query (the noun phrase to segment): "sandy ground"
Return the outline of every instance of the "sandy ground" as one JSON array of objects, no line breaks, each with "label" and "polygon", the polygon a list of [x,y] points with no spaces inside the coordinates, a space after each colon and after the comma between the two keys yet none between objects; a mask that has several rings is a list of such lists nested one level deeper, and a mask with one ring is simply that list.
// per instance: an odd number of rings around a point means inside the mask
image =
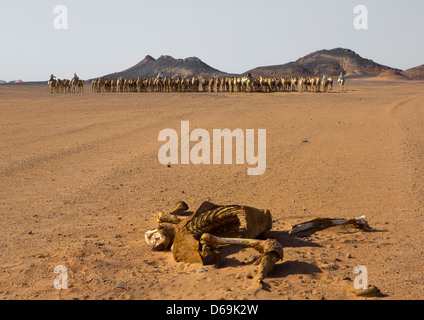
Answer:
[{"label": "sandy ground", "polygon": [[[356,80],[347,82],[345,94],[336,90],[327,94],[297,93],[253,94],[201,93],[197,94],[117,93],[93,94],[87,88],[84,94],[50,94],[46,86],[0,86],[0,299],[363,299],[345,291],[357,276],[353,271],[357,265],[367,266],[369,283],[377,286],[384,296],[370,299],[424,299],[423,247],[424,239],[424,87],[422,82],[401,82]],[[150,252],[144,240],[144,232],[157,226],[156,212],[171,209],[177,200],[185,200],[193,211],[205,200],[221,204],[240,204],[271,210],[274,222],[269,237],[278,239],[283,245],[285,257],[265,280],[264,289],[259,289],[247,276],[255,267],[251,264],[258,255],[252,248],[224,247],[222,263],[217,267],[175,263],[170,252]],[[247,176],[249,165],[160,165],[157,152],[164,142],[158,142],[158,133],[165,128],[179,129],[182,120],[190,120],[190,129],[267,129],[267,169],[263,176]],[[287,232],[291,225],[317,217],[353,218],[366,215],[373,230],[369,232],[343,227],[334,227],[302,237],[289,236]],[[68,290],[54,289],[54,267],[62,264],[69,270]]]}]

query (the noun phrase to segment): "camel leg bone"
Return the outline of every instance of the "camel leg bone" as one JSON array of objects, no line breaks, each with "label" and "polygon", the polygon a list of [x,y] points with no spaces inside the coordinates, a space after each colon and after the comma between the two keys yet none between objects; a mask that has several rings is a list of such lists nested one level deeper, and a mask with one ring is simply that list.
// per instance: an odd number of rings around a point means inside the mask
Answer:
[{"label": "camel leg bone", "polygon": [[283,249],[281,245],[277,240],[273,239],[262,240],[239,238],[225,238],[214,236],[208,233],[204,233],[200,239],[200,243],[204,246],[211,246],[213,247],[225,245],[239,245],[253,248],[264,255],[255,262],[255,265],[259,265],[257,274],[256,278],[258,282],[259,282],[269,274],[273,268],[276,262],[283,259]]},{"label": "camel leg bone", "polygon": [[177,202],[173,210],[169,212],[159,212],[157,216],[157,222],[160,223],[170,223],[177,224],[183,219],[177,216],[188,210],[188,206],[184,201],[180,201],[178,202]]},{"label": "camel leg bone", "polygon": [[365,218],[365,216],[361,216],[361,217],[353,219],[339,219],[319,218],[306,222],[299,224],[294,225],[289,232],[290,235],[300,232],[308,230],[314,228],[323,229],[334,226],[341,225],[352,225],[360,229],[368,229],[369,227],[368,223]]}]

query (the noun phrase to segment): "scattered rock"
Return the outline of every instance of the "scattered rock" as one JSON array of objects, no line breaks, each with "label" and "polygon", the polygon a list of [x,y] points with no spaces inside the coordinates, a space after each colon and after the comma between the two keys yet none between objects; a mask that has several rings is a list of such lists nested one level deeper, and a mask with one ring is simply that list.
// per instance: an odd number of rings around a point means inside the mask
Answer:
[{"label": "scattered rock", "polygon": [[352,293],[356,295],[356,296],[371,297],[377,297],[382,295],[381,291],[375,286],[373,285],[369,285],[368,288],[364,289],[357,289],[354,287],[348,287],[347,290],[350,293]]}]

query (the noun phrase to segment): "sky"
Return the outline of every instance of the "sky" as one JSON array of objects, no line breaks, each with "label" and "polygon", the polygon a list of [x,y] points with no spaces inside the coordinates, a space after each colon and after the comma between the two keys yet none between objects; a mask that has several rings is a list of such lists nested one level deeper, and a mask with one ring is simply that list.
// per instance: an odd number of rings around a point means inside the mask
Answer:
[{"label": "sky", "polygon": [[[393,0],[322,0],[318,1],[254,0],[163,0],[159,1],[129,0],[39,0],[0,0],[0,80],[46,81],[52,73],[58,78],[72,78],[74,71],[81,79],[88,79],[123,70],[135,65],[147,55],[157,58],[164,54],[178,58],[197,57],[214,68],[231,73],[243,73],[255,67],[287,63],[321,49],[348,48],[365,58],[371,59],[378,63],[403,70],[424,64],[424,1],[410,0],[397,1]],[[359,5],[366,6],[368,19],[367,29],[356,29],[354,22],[363,11],[354,13],[354,8]],[[58,29],[58,25],[65,26],[64,11],[53,11],[58,6],[65,6],[67,13],[67,29]]]}]

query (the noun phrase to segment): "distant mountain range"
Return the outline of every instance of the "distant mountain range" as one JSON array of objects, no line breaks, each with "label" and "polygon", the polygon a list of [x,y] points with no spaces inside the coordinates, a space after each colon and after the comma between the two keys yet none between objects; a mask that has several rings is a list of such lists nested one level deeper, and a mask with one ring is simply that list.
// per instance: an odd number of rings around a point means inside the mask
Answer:
[{"label": "distant mountain range", "polygon": [[[254,77],[265,76],[263,77],[276,76],[321,76],[325,73],[333,76],[337,76],[342,72],[348,77],[374,77],[379,76],[400,79],[424,79],[424,75],[423,66],[404,71],[383,65],[362,57],[350,49],[340,48],[336,48],[331,50],[320,50],[305,56],[295,61],[279,65],[265,66],[255,68],[240,74],[245,76],[249,71]],[[181,59],[176,59],[170,56],[164,55],[155,59],[148,54],[144,59],[129,69],[102,76],[105,78],[118,78],[155,77],[159,75],[171,77],[189,77],[196,76],[201,77],[220,76],[240,76],[236,74],[231,74],[215,69],[196,57]]]},{"label": "distant mountain range", "polygon": [[[337,76],[342,72],[348,77],[378,77],[379,79],[402,80],[424,80],[424,65],[409,69],[404,71],[380,64],[368,59],[362,57],[350,49],[339,48],[328,50],[320,50],[307,55],[293,62],[278,65],[264,66],[258,67],[247,71],[241,74],[231,74],[214,68],[205,63],[197,57],[191,57],[183,59],[176,59],[168,55],[163,55],[156,59],[149,55],[135,65],[125,70],[102,76],[104,78],[119,78],[156,77],[159,75],[171,77],[187,77],[198,76],[199,78],[210,77],[236,76],[245,75],[249,72],[255,77],[264,76],[264,77],[275,76],[321,76],[325,73],[332,76]],[[20,81],[12,81],[6,83],[16,83]],[[5,83],[5,81],[0,81],[0,84]]]}]

